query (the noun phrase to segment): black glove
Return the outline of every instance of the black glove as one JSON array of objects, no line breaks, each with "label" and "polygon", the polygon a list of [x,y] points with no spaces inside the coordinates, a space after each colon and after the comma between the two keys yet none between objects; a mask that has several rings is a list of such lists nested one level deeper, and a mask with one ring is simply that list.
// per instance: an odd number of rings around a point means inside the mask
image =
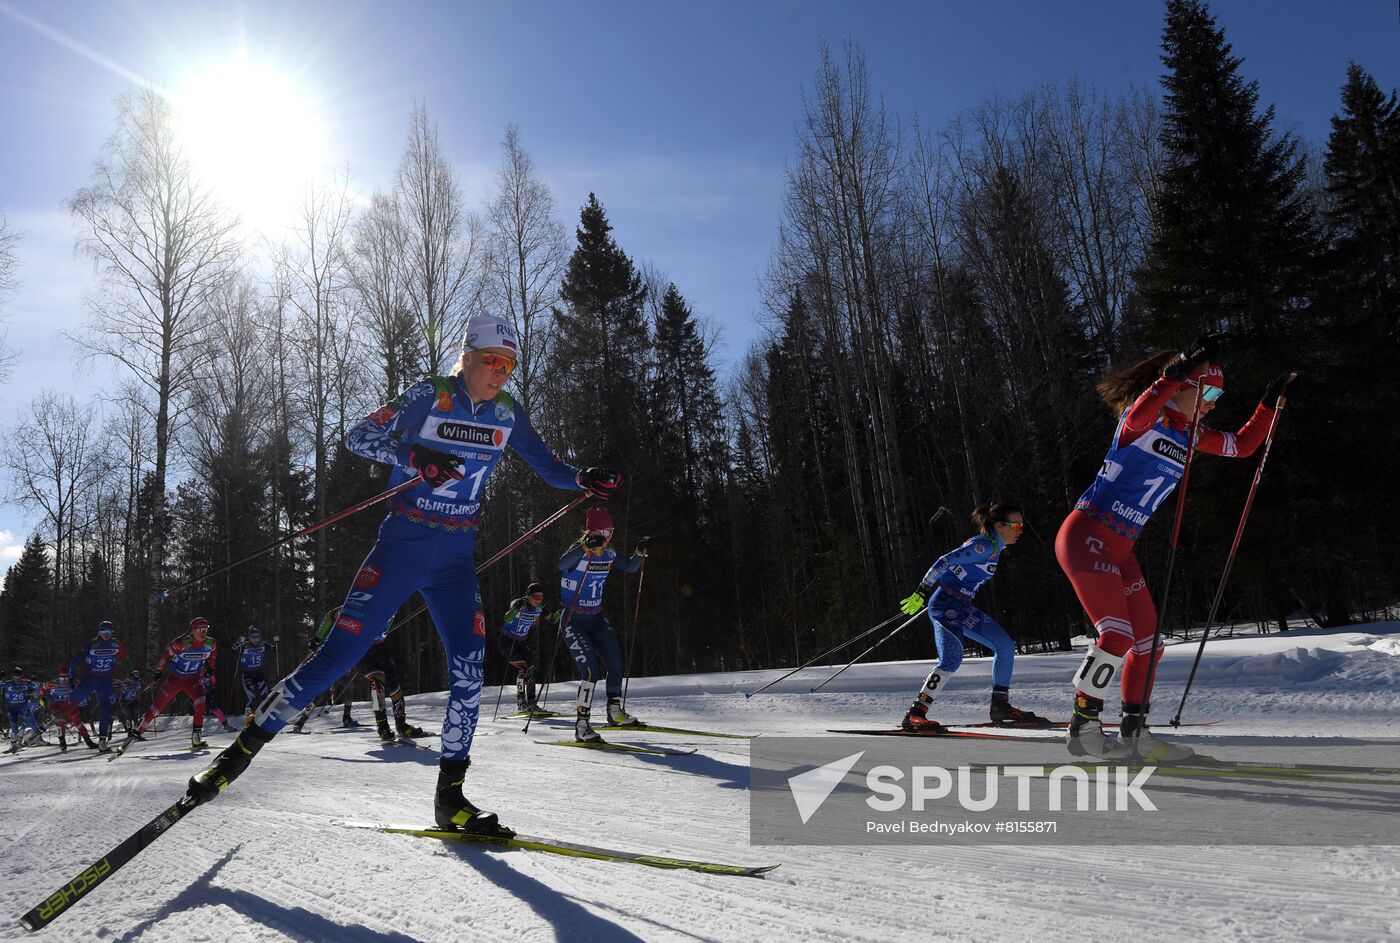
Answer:
[{"label": "black glove", "polygon": [[584,536],[582,543],[585,548],[591,550],[601,548],[607,541],[607,537],[600,533],[589,533]]},{"label": "black glove", "polygon": [[1161,373],[1164,378],[1180,382],[1188,379],[1193,372],[1203,364],[1217,359],[1229,335],[1223,332],[1204,335],[1198,338],[1184,351],[1166,365]]},{"label": "black glove", "polygon": [[577,483],[592,496],[604,500],[609,499],[622,481],[621,473],[610,469],[599,467],[589,467],[580,471],[576,479]]},{"label": "black glove", "polygon": [[1276,409],[1289,386],[1298,376],[1298,372],[1289,370],[1280,374],[1272,380],[1261,399],[1261,405]]},{"label": "black glove", "polygon": [[153,683],[158,684],[163,681],[164,669],[158,668],[153,671]]},{"label": "black glove", "polygon": [[410,448],[409,465],[422,475],[423,479],[434,487],[438,487],[450,480],[461,480],[463,476],[461,469],[461,459],[454,455],[419,444],[415,444]]},{"label": "black glove", "polygon": [[651,539],[650,536],[645,536],[637,542],[635,554],[646,556],[649,550],[650,543]]}]

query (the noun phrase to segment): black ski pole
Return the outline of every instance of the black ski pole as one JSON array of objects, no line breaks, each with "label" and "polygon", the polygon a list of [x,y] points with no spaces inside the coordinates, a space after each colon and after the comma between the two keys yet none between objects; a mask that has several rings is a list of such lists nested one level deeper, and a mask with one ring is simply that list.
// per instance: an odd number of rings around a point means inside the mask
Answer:
[{"label": "black ski pole", "polygon": [[1179,491],[1162,592],[1162,603],[1155,626],[1147,671],[1144,677],[1139,704],[1146,713],[1155,674],[1157,653],[1166,614],[1169,608],[1170,598],[1169,594],[1172,581],[1181,525],[1184,514],[1185,500],[1199,426],[1201,391],[1199,386],[1188,431],[1187,449]]},{"label": "black ski pole", "polygon": [[746,699],[764,691],[839,650],[866,638],[903,616],[903,612],[899,612],[878,624],[824,651],[778,678],[773,680],[753,691],[744,693]]},{"label": "black ski pole", "polygon": [[864,657],[872,652],[878,647],[893,638],[924,615],[927,610],[922,610],[915,614],[891,632],[874,643],[816,687],[809,689],[809,693],[814,693],[825,686]]},{"label": "black ski pole", "polygon": [[591,496],[590,492],[585,491],[535,526],[490,558],[478,568],[477,573],[483,572],[501,559],[505,557],[530,538],[561,518]]},{"label": "black ski pole", "polygon": [[639,632],[639,616],[640,602],[644,578],[646,557],[644,557],[639,569],[639,576],[636,594],[632,624],[629,640],[627,657],[624,667],[624,683],[621,702],[623,711],[625,712],[631,671],[631,667],[637,636]]},{"label": "black ski pole", "polygon": [[421,483],[422,479],[420,475],[343,510],[325,519],[278,539],[239,558],[168,589],[158,588],[155,592],[159,600],[163,601],[168,596],[258,557],[288,542],[310,534],[346,517],[382,501],[415,485]]},{"label": "black ski pole", "polygon": [[1222,600],[1224,589],[1231,574],[1234,563],[1270,450],[1278,420],[1286,401],[1285,397],[1280,396],[1265,439],[1262,452],[1226,562],[1212,602],[1201,639],[1176,713],[1169,723],[1174,727],[1180,726],[1182,713],[1203,655],[1204,648]]},{"label": "black ski pole", "polygon": [[[567,626],[571,620],[583,590],[583,579],[581,575],[567,614],[560,622],[557,629],[556,644],[549,663],[549,674],[544,683],[541,694],[542,707],[546,706],[550,686],[559,650],[561,646]],[[528,733],[533,718],[533,714],[528,717],[523,732]],[[585,561],[591,557],[591,553],[585,550]],[[586,565],[583,573],[587,572]]]},{"label": "black ski pole", "polygon": [[[493,712],[493,722],[498,718],[499,710],[499,706],[505,686],[503,681],[498,690],[498,695]],[[516,640],[513,637],[507,657],[507,674],[508,676]]]}]

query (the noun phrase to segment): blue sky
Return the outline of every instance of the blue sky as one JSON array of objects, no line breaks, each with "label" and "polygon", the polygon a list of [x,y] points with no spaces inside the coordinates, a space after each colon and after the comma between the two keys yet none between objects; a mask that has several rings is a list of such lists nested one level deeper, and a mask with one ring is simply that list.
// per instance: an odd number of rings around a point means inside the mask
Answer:
[{"label": "blue sky", "polygon": [[[900,119],[936,127],[983,98],[1077,75],[1110,91],[1158,82],[1161,7],[1150,2],[762,2],[361,2],[234,3],[184,2],[0,2],[0,209],[20,231],[21,292],[8,303],[9,342],[23,351],[15,378],[0,390],[0,429],[12,426],[20,407],[45,386],[67,389],[85,401],[105,371],[79,368],[59,332],[84,322],[82,299],[92,274],[73,252],[74,231],[63,203],[83,183],[112,124],[114,99],[142,78],[165,82],[246,49],[248,56],[290,72],[318,105],[328,156],[346,165],[360,190],[387,186],[402,149],[408,113],[416,100],[424,100],[473,203],[480,199],[498,161],[503,127],[514,121],[570,228],[590,189],[604,202],[623,249],[669,274],[695,309],[723,329],[722,357],[732,363],[759,333],[757,279],[773,246],[802,87],[815,75],[819,42],[854,38],[865,50],[873,88]],[[1349,59],[1366,66],[1386,90],[1400,84],[1400,18],[1395,0],[1341,0],[1334,2],[1222,0],[1211,7],[1281,125],[1311,140],[1324,140]],[[7,565],[35,520],[16,507],[0,505],[0,568]]]}]

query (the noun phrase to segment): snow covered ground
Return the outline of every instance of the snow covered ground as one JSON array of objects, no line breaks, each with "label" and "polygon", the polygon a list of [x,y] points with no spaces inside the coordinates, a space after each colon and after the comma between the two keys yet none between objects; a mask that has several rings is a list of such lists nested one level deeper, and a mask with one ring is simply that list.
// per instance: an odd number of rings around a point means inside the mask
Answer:
[{"label": "snow covered ground", "polygon": [[[609,754],[540,745],[571,734],[560,725],[489,720],[496,689],[489,690],[465,791],[522,832],[637,851],[746,864],[782,863],[764,879],[712,876],[355,831],[328,825],[332,817],[427,824],[437,753],[379,743],[369,727],[342,732],[328,715],[308,725],[314,736],[280,736],[226,795],[191,815],[41,935],[61,941],[329,941],[403,943],[411,941],[840,940],[1400,940],[1400,851],[1396,848],[1003,846],[752,847],[748,844],[747,741],[610,732],[610,739],[699,748],[684,758]],[[35,749],[0,760],[0,915],[0,941],[28,936],[12,921],[178,797],[188,776],[210,760],[181,749],[188,729],[177,726],[113,764],[82,753]],[[1181,732],[1181,737],[1400,737],[1400,622],[1224,640],[1210,643],[1185,719],[1224,719],[1220,726]],[[629,707],[654,723],[763,735],[822,735],[828,727],[890,726],[897,721],[928,668],[926,662],[858,665],[815,696],[805,692],[830,672],[812,669],[751,700],[742,695],[782,672],[692,675],[633,681]],[[1054,717],[1067,716],[1068,680],[1080,656],[1059,654],[1018,658],[1014,703]],[[983,721],[990,662],[969,659],[934,713],[945,722]],[[1170,647],[1160,669],[1156,718],[1161,725],[1174,711],[1195,645]],[[410,698],[410,720],[436,728],[443,695]],[[555,688],[556,705],[573,690]],[[216,748],[232,735],[213,734]]]}]

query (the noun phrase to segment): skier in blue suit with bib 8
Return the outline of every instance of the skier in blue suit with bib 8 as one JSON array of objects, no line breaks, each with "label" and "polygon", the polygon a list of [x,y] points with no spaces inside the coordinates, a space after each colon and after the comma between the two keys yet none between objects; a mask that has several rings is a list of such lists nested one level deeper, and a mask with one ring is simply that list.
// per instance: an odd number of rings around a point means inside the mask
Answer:
[{"label": "skier in blue suit with bib 8", "polygon": [[442,756],[435,795],[435,819],[440,828],[512,836],[493,813],[481,811],[463,796],[462,789],[478,715],[484,663],[485,625],[473,556],[485,482],[509,445],[548,483],[561,489],[584,490],[606,500],[621,481],[620,473],[600,468],[578,469],[561,461],[537,435],[524,411],[502,387],[519,357],[515,331],[507,321],[481,314],[468,323],[461,357],[449,377],[427,377],[350,429],[345,446],[360,456],[394,466],[390,487],[422,477],[423,481],[389,499],[389,512],[346,597],[339,616],[324,643],[306,662],[277,684],[255,708],[253,723],[206,769],[191,779],[188,793],[198,804],[214,798],[245,770],[257,752],[321,693],[362,659],[404,601],[415,591],[423,596],[444,644],[450,684],[448,705],[441,735]]},{"label": "skier in blue suit with bib 8", "polygon": [[900,602],[902,611],[911,616],[926,610],[932,624],[939,660],[900,725],[911,732],[934,734],[942,732],[943,726],[926,715],[936,693],[961,665],[967,637],[994,651],[990,716],[992,722],[1044,725],[1050,723],[1040,716],[1010,706],[1009,695],[1016,645],[1002,626],[971,603],[978,590],[994,577],[1002,551],[1018,541],[1025,525],[1021,508],[1008,502],[976,507],[971,515],[980,532],[934,562],[915,593]]}]

